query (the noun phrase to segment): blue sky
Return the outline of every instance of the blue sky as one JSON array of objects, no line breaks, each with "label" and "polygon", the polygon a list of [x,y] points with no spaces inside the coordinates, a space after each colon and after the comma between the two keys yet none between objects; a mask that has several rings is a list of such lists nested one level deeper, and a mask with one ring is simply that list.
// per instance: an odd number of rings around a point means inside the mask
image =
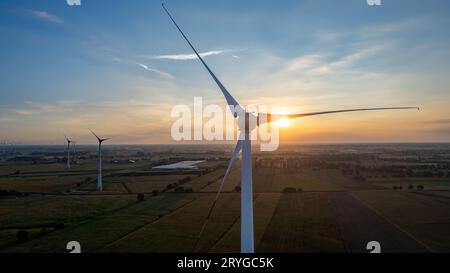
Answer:
[{"label": "blue sky", "polygon": [[[343,124],[337,124],[337,117],[314,118],[294,122],[295,128],[284,134],[287,142],[382,141],[450,141],[449,79],[450,71],[450,2],[445,0],[418,1],[414,0],[384,0],[381,7],[368,6],[365,0],[250,1],[171,1],[165,1],[176,19],[232,94],[243,104],[260,103],[274,103],[283,106],[286,112],[299,112],[354,107],[417,105],[424,109],[419,113],[385,113],[338,116]],[[160,1],[131,1],[81,0],[82,6],[68,6],[65,0],[33,1],[0,1],[0,127],[0,139],[12,139],[25,143],[59,143],[60,134],[69,134],[85,142],[93,142],[85,128],[93,127],[105,134],[115,135],[117,143],[170,143],[171,109],[176,104],[192,104],[193,96],[203,96],[206,102],[222,103],[223,99],[214,84],[196,60],[161,8]]]}]

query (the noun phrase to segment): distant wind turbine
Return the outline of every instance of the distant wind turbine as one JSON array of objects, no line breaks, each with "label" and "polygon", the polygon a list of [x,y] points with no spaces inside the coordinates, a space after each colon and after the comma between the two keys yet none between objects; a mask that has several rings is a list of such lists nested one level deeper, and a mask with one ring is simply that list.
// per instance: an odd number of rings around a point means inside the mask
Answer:
[{"label": "distant wind turbine", "polygon": [[70,161],[70,144],[75,142],[73,141],[66,136],[65,137],[65,138],[67,142],[67,169],[71,170],[69,169],[71,168]]},{"label": "distant wind turbine", "polygon": [[93,135],[97,138],[99,144],[98,151],[98,167],[97,186],[97,190],[101,192],[103,190],[102,185],[102,144],[103,142],[111,139],[112,138],[103,138],[103,139],[99,137],[90,129],[89,129]]},{"label": "distant wind turbine", "polygon": [[[256,126],[278,120],[280,118],[290,119],[309,116],[346,112],[383,110],[406,109],[418,109],[418,107],[404,107],[372,108],[350,109],[287,115],[279,115],[267,113],[260,113],[256,117],[254,113],[247,112],[231,95],[215,75],[191,43],[163,4],[161,5],[175,26],[181,34],[220,89],[224,96],[235,118],[244,118],[244,122],[238,122],[239,128],[243,135],[239,139],[233,153],[224,177],[223,178],[214,202],[209,210],[208,215],[203,225],[198,238],[199,239],[204,230],[222,189],[225,181],[229,174],[233,164],[240,152],[242,151],[241,170],[241,253],[254,253],[253,201],[252,180],[252,168],[251,145],[250,133],[256,128]],[[250,119],[257,121],[255,125],[250,123]]]}]

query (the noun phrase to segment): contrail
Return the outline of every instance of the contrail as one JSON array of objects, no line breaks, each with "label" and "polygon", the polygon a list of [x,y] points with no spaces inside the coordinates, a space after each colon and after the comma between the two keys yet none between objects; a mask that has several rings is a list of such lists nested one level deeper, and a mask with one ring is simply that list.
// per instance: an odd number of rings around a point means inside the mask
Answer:
[{"label": "contrail", "polygon": [[[170,55],[160,55],[149,57],[150,58],[155,59],[159,59],[178,60],[196,60],[197,56],[194,54],[174,54]],[[209,51],[198,54],[202,57],[207,57],[217,55],[221,55],[225,53],[232,51],[230,50],[212,50],[214,51]]]},{"label": "contrail", "polygon": [[168,73],[157,69],[151,68],[144,64],[140,63],[137,63],[135,64],[142,68],[148,71],[150,71],[158,74],[166,78],[173,79],[174,77],[174,76]]}]

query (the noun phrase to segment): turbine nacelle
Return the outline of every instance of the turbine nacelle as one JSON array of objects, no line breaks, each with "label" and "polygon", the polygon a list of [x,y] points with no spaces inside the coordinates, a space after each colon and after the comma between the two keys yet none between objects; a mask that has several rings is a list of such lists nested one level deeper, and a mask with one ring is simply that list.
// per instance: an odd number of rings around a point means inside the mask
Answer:
[{"label": "turbine nacelle", "polygon": [[89,129],[92,134],[96,137],[99,143],[99,144],[104,143],[102,142],[112,139],[110,138],[101,138],[90,129]]},{"label": "turbine nacelle", "polygon": [[65,138],[68,144],[73,143],[75,142],[69,138],[65,135]]}]

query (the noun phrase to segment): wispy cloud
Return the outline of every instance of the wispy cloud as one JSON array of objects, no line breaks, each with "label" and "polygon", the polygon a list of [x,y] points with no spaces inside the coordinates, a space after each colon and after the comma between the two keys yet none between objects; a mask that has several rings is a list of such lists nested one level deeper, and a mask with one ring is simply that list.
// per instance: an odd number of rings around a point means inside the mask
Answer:
[{"label": "wispy cloud", "polygon": [[15,114],[23,116],[28,115],[32,115],[34,112],[30,110],[26,109],[12,109],[11,111]]},{"label": "wispy cloud", "polygon": [[72,107],[77,106],[80,102],[67,100],[65,101],[61,101],[57,103],[52,104],[33,101],[25,101],[24,106],[19,108],[11,109],[11,112],[15,114],[20,116],[24,116],[44,114],[49,114],[66,112]]},{"label": "wispy cloud", "polygon": [[450,124],[450,119],[439,119],[437,120],[425,121],[422,123],[427,124],[433,124],[440,125],[438,124],[445,125]]},{"label": "wispy cloud", "polygon": [[331,43],[341,41],[348,39],[356,39],[360,40],[371,39],[378,39],[384,37],[388,35],[395,35],[399,33],[409,31],[416,30],[420,27],[425,27],[423,26],[429,25],[431,20],[424,18],[412,18],[414,19],[409,19],[397,21],[392,21],[387,23],[370,25],[365,26],[357,28],[352,28],[347,30],[341,31],[317,31],[314,35],[320,42],[327,43]]},{"label": "wispy cloud", "polygon": [[44,113],[52,113],[57,112],[61,110],[61,107],[56,105],[42,103],[38,102],[30,101],[25,101],[25,105],[26,104],[32,109],[37,112]]},{"label": "wispy cloud", "polygon": [[296,58],[289,62],[287,66],[287,70],[290,71],[295,71],[313,67],[323,62],[323,58],[326,56],[322,54],[307,54],[309,55],[304,55]]},{"label": "wispy cloud", "polygon": [[145,70],[159,75],[166,79],[172,79],[175,77],[174,76],[167,72],[151,67],[148,65],[141,62],[139,62],[128,57],[120,57],[116,56],[117,50],[112,49],[103,47],[102,50],[108,52],[108,56],[110,59],[110,61],[122,64],[125,64],[129,66],[137,66]]},{"label": "wispy cloud", "polygon": [[160,75],[164,77],[169,79],[173,79],[174,78],[173,75],[172,75],[168,73],[154,68],[150,68],[150,67],[144,64],[140,63],[137,63],[135,64],[142,68],[148,71],[150,71]]},{"label": "wispy cloud", "polygon": [[40,20],[47,21],[47,22],[56,23],[60,24],[63,23],[63,20],[57,16],[49,13],[46,11],[34,10],[30,10],[30,13],[36,18]]},{"label": "wispy cloud", "polygon": [[11,117],[0,117],[0,123],[12,122],[16,120],[15,119]]},{"label": "wispy cloud", "polygon": [[365,48],[358,49],[351,53],[347,55],[342,56],[335,60],[331,61],[327,60],[328,54],[324,53],[318,54],[311,54],[298,57],[290,61],[286,66],[286,70],[290,72],[301,71],[305,71],[311,75],[316,76],[320,76],[325,75],[338,69],[346,67],[351,65],[356,62],[380,51],[386,47],[382,45],[378,45],[376,46],[372,46]]},{"label": "wispy cloud", "polygon": [[[159,59],[178,60],[183,60],[181,61],[188,60],[194,60],[198,57],[194,54],[174,54],[172,55],[160,55],[148,57],[147,58],[155,59]],[[212,50],[214,51],[209,51],[200,53],[198,54],[202,57],[206,57],[218,55],[222,55],[223,54],[232,51],[230,50]]]}]

